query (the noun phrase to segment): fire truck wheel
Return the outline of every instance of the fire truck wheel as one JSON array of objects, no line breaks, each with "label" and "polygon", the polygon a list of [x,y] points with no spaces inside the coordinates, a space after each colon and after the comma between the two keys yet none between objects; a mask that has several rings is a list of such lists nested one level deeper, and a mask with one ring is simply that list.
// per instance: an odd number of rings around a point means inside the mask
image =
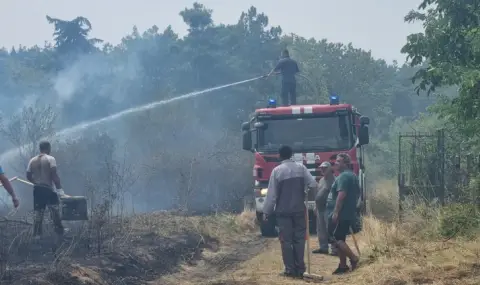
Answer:
[{"label": "fire truck wheel", "polygon": [[267,221],[263,221],[263,217],[262,213],[257,213],[257,220],[260,226],[261,235],[264,237],[276,237],[278,236],[278,232],[277,232],[275,219],[276,218],[272,217]]}]

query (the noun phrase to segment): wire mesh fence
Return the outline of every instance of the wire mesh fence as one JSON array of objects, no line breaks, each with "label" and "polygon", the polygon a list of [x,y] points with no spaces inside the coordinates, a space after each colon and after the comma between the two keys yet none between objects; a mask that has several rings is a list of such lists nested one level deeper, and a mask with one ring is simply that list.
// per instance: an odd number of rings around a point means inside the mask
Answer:
[{"label": "wire mesh fence", "polygon": [[472,192],[471,182],[480,172],[480,155],[466,151],[461,142],[455,137],[442,130],[430,133],[420,132],[401,133],[398,137],[398,177],[399,203],[399,212],[402,212],[407,200],[411,203],[433,203],[443,205],[454,202],[477,202],[477,195]]}]

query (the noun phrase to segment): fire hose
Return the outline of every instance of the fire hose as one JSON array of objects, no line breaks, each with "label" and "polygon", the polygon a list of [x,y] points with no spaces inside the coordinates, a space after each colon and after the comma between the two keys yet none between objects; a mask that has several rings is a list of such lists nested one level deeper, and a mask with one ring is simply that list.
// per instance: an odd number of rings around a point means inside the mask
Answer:
[{"label": "fire hose", "polygon": [[[33,186],[34,184],[26,180],[24,180],[20,178],[17,176],[13,177],[9,179],[10,182],[17,181],[21,182],[28,185]],[[0,186],[3,187],[3,186],[0,182]]]}]

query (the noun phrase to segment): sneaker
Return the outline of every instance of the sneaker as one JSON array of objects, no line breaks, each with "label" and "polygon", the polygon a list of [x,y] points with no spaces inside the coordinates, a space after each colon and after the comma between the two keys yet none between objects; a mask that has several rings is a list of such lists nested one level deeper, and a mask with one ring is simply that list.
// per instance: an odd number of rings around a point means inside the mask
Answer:
[{"label": "sneaker", "polygon": [[327,249],[316,249],[311,252],[314,254],[328,254],[329,252],[329,250]]},{"label": "sneaker", "polygon": [[350,268],[347,266],[345,267],[339,267],[331,274],[335,275],[339,275],[344,274],[348,272],[349,272]]},{"label": "sneaker", "polygon": [[284,271],[283,273],[282,271],[279,275],[282,277],[293,278],[297,278],[298,276],[298,274],[288,272]]}]

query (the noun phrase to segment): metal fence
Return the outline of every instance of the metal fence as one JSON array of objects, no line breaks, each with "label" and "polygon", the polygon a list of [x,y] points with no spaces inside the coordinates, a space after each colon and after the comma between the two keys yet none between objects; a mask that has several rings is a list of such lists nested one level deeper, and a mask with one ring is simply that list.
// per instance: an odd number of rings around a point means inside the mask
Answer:
[{"label": "metal fence", "polygon": [[467,190],[471,178],[479,175],[480,171],[480,155],[467,152],[462,149],[462,145],[457,141],[455,137],[451,137],[443,130],[439,130],[431,133],[413,132],[399,134],[398,147],[398,179],[399,201],[399,212],[402,213],[406,197],[413,201],[430,202],[436,202],[442,205],[449,202],[471,202],[479,199],[473,196]]},{"label": "metal fence", "polygon": [[417,132],[400,134],[398,144],[398,174],[399,200],[399,211],[403,211],[403,204],[406,196],[411,196],[419,199],[428,200],[438,200],[442,205],[445,201],[445,135],[443,129],[433,133],[425,133]]}]

